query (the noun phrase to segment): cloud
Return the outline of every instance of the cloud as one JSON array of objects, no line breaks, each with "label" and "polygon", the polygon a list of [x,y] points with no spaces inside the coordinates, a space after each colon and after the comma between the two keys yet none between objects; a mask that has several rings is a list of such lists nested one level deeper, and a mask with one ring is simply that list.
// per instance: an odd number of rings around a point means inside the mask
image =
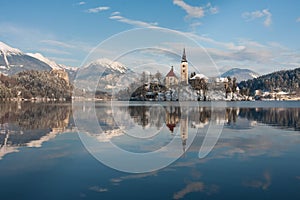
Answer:
[{"label": "cloud", "polygon": [[296,22],[300,22],[300,18],[299,16],[296,20]]},{"label": "cloud", "polygon": [[[113,14],[112,12],[112,16],[109,17],[110,19],[118,21],[124,23],[135,26],[140,27],[155,27],[159,24],[156,22],[147,22],[136,20],[129,19],[119,15],[113,15]],[[114,13],[116,13],[115,11]]]},{"label": "cloud", "polygon": [[180,199],[184,198],[187,194],[189,194],[193,192],[204,192],[208,195],[210,195],[218,192],[219,187],[216,185],[206,185],[202,182],[196,181],[198,182],[193,182],[189,183],[181,190],[177,192],[173,195],[173,199]]},{"label": "cloud", "polygon": [[110,7],[104,6],[99,6],[101,7],[91,8],[89,9],[85,12],[92,13],[98,13],[102,11],[105,11],[110,9]]},{"label": "cloud", "polygon": [[219,11],[217,7],[213,7],[210,2],[205,6],[192,6],[186,3],[182,0],[173,0],[173,4],[174,4],[180,7],[184,10],[185,10],[188,15],[186,16],[189,18],[201,18],[205,16],[205,13],[214,14],[218,13]]},{"label": "cloud", "polygon": [[242,184],[245,186],[255,188],[260,188],[264,190],[266,190],[270,187],[271,183],[271,176],[269,172],[267,170],[263,175],[262,180],[258,180],[246,181]]},{"label": "cloud", "polygon": [[[240,67],[245,67],[250,68],[255,71],[259,71],[262,73],[268,73],[284,69],[291,69],[295,68],[300,67],[300,51],[296,51],[292,49],[286,47],[277,42],[268,42],[263,44],[256,41],[251,40],[247,39],[238,39],[237,41],[229,42],[219,41],[214,39],[207,36],[199,35],[190,32],[185,34],[196,41],[204,47],[217,65],[220,69],[225,66]],[[197,54],[200,60],[200,56],[199,48],[194,49],[188,48],[191,54]],[[176,48],[176,46],[172,46],[171,48]]]},{"label": "cloud", "polygon": [[204,184],[201,182],[193,182],[189,184],[184,188],[178,192],[173,195],[173,199],[180,199],[184,198],[184,196],[190,193],[195,192],[203,191],[204,189]]},{"label": "cloud", "polygon": [[78,6],[84,5],[87,3],[83,1],[80,2],[79,2],[75,5],[80,5]]},{"label": "cloud", "polygon": [[259,10],[251,12],[244,12],[242,15],[242,17],[246,19],[246,21],[250,21],[261,18],[265,18],[264,21],[264,25],[267,27],[271,25],[272,23],[272,16],[271,12],[267,9],[264,9],[260,11],[261,10]]},{"label": "cloud", "polygon": [[193,30],[197,27],[202,25],[202,23],[200,22],[194,22],[190,24],[190,26]]},{"label": "cloud", "polygon": [[208,43],[206,44],[214,45],[220,48],[224,48],[228,50],[242,50],[246,47],[243,45],[239,45],[235,44],[232,42],[221,42],[208,37],[199,35],[192,33],[185,33],[187,36],[192,38],[202,43]]},{"label": "cloud", "polygon": [[76,46],[72,45],[71,45],[67,43],[55,40],[42,40],[39,42],[53,46],[55,46],[67,48],[73,48]]},{"label": "cloud", "polygon": [[219,11],[220,10],[216,7],[214,7],[210,4],[212,3],[208,3],[206,7],[208,10],[210,14],[217,14]]},{"label": "cloud", "polygon": [[122,14],[121,13],[117,11],[112,13],[111,12],[111,16],[118,15]]},{"label": "cloud", "polygon": [[93,186],[89,188],[89,189],[93,191],[103,193],[101,192],[106,192],[109,190],[106,188],[102,188],[98,186]]}]

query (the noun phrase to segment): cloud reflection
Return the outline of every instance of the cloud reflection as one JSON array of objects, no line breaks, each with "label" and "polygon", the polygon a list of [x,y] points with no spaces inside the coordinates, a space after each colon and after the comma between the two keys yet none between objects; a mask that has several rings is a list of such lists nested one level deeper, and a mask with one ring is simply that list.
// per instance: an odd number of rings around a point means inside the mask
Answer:
[{"label": "cloud reflection", "polygon": [[247,181],[243,182],[243,185],[249,187],[255,188],[259,188],[263,190],[267,190],[270,186],[272,181],[271,174],[267,171],[263,173],[262,179],[254,180]]}]

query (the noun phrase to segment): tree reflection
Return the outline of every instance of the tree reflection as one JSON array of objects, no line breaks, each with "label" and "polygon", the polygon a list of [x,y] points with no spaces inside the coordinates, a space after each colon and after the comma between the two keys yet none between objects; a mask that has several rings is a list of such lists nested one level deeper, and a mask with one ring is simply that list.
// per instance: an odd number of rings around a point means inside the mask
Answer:
[{"label": "tree reflection", "polygon": [[281,127],[279,128],[292,129],[298,131],[300,130],[300,108],[241,108],[240,110],[239,117],[245,118],[249,120],[253,120],[266,124]]},{"label": "tree reflection", "polygon": [[[70,127],[71,105],[67,104],[64,105],[58,104],[30,103],[11,102],[11,103],[0,104],[0,143],[1,151],[0,158],[12,149],[16,147],[23,146],[40,146],[42,142],[46,141],[48,137],[52,137],[60,132],[63,132],[66,128]],[[39,140],[44,140],[40,142]],[[36,141],[33,143],[31,142]]]}]

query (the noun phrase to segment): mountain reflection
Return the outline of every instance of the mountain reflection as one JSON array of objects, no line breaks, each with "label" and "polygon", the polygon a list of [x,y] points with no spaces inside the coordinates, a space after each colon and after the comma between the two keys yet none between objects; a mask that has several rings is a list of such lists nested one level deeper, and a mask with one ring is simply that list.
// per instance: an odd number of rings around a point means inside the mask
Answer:
[{"label": "mountain reflection", "polygon": [[[233,107],[221,108],[201,107],[193,105],[185,105],[164,103],[160,105],[149,104],[127,105],[120,104],[112,107],[110,104],[100,103],[95,106],[99,125],[106,134],[100,133],[89,133],[94,136],[101,142],[105,142],[114,137],[122,137],[127,130],[134,132],[135,136],[140,136],[150,131],[158,131],[162,130],[169,137],[164,137],[166,143],[176,135],[180,137],[182,141],[182,147],[184,151],[189,132],[207,127],[209,123],[221,124],[228,128],[239,129],[246,129],[253,128],[257,122],[285,129],[300,131],[300,108],[243,108]],[[36,147],[40,147],[42,143],[72,128],[72,108],[70,104],[21,103],[12,102],[0,104],[0,159],[8,153],[17,151],[20,146]],[[89,123],[89,116],[91,114],[84,105],[78,108],[82,113],[81,117],[86,118],[86,124]]]},{"label": "mountain reflection", "polygon": [[24,146],[35,147],[40,147],[42,143],[54,137],[58,134],[65,131],[69,127],[71,112],[71,105],[29,103],[19,103],[14,102],[10,103],[0,104],[0,160],[5,154],[18,151],[18,147]]}]

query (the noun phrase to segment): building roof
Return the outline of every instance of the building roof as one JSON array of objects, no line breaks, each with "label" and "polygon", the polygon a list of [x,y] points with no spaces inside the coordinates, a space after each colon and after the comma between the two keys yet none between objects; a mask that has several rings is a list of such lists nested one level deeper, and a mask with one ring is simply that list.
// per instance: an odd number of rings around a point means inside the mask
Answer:
[{"label": "building roof", "polygon": [[176,124],[167,124],[167,126],[172,133],[174,132],[174,128],[176,127]]},{"label": "building roof", "polygon": [[183,49],[183,53],[182,57],[181,62],[187,62],[186,55],[185,48]]},{"label": "building roof", "polygon": [[201,79],[203,79],[201,78],[208,80],[208,79],[205,75],[201,74],[197,74],[195,75],[190,79],[198,79],[196,78]]},{"label": "building roof", "polygon": [[172,65],[171,69],[166,76],[167,77],[176,77],[177,79],[177,77],[174,72],[173,67]]}]

